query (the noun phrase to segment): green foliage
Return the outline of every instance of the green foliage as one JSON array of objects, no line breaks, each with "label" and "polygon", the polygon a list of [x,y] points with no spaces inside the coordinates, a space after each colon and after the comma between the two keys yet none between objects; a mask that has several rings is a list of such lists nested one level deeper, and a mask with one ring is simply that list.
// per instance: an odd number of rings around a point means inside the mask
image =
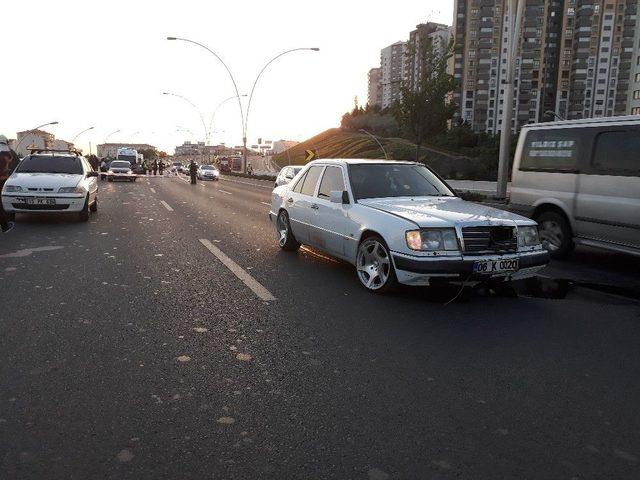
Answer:
[{"label": "green foliage", "polygon": [[383,112],[379,106],[372,106],[368,105],[364,108],[360,107],[356,105],[352,111],[343,115],[341,122],[341,128],[346,131],[357,132],[361,130],[365,130],[374,135],[383,137],[396,136],[399,134],[399,129],[398,124],[394,116],[387,112]]},{"label": "green foliage", "polygon": [[140,150],[137,152],[143,155],[145,160],[153,160],[159,158],[158,151],[154,149],[142,149],[144,150]]},{"label": "green foliage", "polygon": [[448,61],[452,54],[452,44],[443,55],[436,52],[431,44],[427,44],[416,54],[421,56],[422,68],[422,74],[414,87],[404,84],[401,88],[401,99],[395,107],[394,112],[402,133],[404,137],[410,139],[419,146],[428,138],[446,133],[448,125],[456,110],[456,105],[448,100],[450,92],[455,89],[456,83],[452,75],[447,73],[447,67]]}]

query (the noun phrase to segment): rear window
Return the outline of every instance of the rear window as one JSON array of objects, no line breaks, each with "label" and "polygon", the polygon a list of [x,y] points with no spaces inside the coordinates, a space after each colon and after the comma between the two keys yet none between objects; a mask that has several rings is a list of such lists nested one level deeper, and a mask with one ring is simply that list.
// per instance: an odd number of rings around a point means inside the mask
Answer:
[{"label": "rear window", "polygon": [[43,173],[66,174],[84,174],[80,157],[59,156],[31,155],[26,157],[19,165],[16,171],[22,173]]},{"label": "rear window", "polygon": [[603,131],[596,136],[594,152],[592,163],[592,173],[597,174],[616,176],[640,176],[640,129],[636,127],[623,129],[612,131]]},{"label": "rear window", "polygon": [[580,152],[583,148],[583,136],[580,129],[552,129],[548,130],[535,130],[529,131],[526,137],[520,166],[520,170],[565,171],[574,171],[578,169],[578,161]]},{"label": "rear window", "polygon": [[126,161],[113,161],[110,166],[116,168],[130,168],[131,166],[130,162]]},{"label": "rear window", "polygon": [[206,165],[201,167],[202,170],[214,170],[216,169],[212,166]]}]

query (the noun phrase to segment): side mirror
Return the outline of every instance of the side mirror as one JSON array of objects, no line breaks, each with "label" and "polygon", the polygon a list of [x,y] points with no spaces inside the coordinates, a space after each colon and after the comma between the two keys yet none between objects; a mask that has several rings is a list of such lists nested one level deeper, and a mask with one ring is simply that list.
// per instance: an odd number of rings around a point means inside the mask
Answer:
[{"label": "side mirror", "polygon": [[288,174],[284,177],[288,180],[292,180],[294,177],[294,175],[292,174]]},{"label": "side mirror", "polygon": [[347,191],[331,191],[330,194],[330,202],[333,203],[344,204],[348,204],[350,203],[348,193]]},{"label": "side mirror", "polygon": [[98,172],[94,171],[90,171],[88,172],[87,173],[87,177],[97,177],[99,176]]}]

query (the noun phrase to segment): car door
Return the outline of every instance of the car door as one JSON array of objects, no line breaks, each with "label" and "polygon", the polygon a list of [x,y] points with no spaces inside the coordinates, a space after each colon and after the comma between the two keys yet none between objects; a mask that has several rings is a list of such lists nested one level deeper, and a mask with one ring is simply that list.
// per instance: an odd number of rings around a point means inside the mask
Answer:
[{"label": "car door", "polygon": [[292,231],[296,239],[300,242],[305,243],[309,243],[309,224],[311,213],[311,206],[313,202],[319,177],[323,168],[322,166],[312,166],[298,181],[294,187],[287,193],[286,208],[289,214],[290,223]]},{"label": "car door", "polygon": [[84,181],[87,182],[87,186],[89,193],[89,203],[93,203],[94,200],[97,194],[98,185],[97,181],[97,177],[87,177],[88,172],[94,171],[89,163],[86,159],[82,159],[84,174]]},{"label": "car door", "polygon": [[345,191],[345,175],[341,166],[326,166],[319,185],[317,194],[311,207],[312,213],[310,218],[309,239],[311,245],[337,256],[344,256],[346,238],[349,206],[341,203],[331,203],[330,198],[330,191]]},{"label": "car door", "polygon": [[621,126],[597,129],[591,162],[579,176],[579,181],[575,212],[575,235],[581,239],[609,244],[613,247],[618,246],[640,249],[640,126]]}]

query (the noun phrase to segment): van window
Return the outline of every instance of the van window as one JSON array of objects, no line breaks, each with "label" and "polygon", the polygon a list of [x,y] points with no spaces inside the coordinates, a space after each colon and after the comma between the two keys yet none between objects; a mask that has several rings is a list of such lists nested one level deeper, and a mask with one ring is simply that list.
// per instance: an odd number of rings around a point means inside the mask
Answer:
[{"label": "van window", "polygon": [[635,128],[615,131],[605,131],[597,134],[592,164],[592,173],[597,174],[617,176],[640,176],[640,129]]},{"label": "van window", "polygon": [[528,132],[525,142],[520,166],[520,170],[539,171],[576,171],[578,167],[579,152],[585,148],[584,141],[579,129],[550,129],[548,130],[533,130]]}]

